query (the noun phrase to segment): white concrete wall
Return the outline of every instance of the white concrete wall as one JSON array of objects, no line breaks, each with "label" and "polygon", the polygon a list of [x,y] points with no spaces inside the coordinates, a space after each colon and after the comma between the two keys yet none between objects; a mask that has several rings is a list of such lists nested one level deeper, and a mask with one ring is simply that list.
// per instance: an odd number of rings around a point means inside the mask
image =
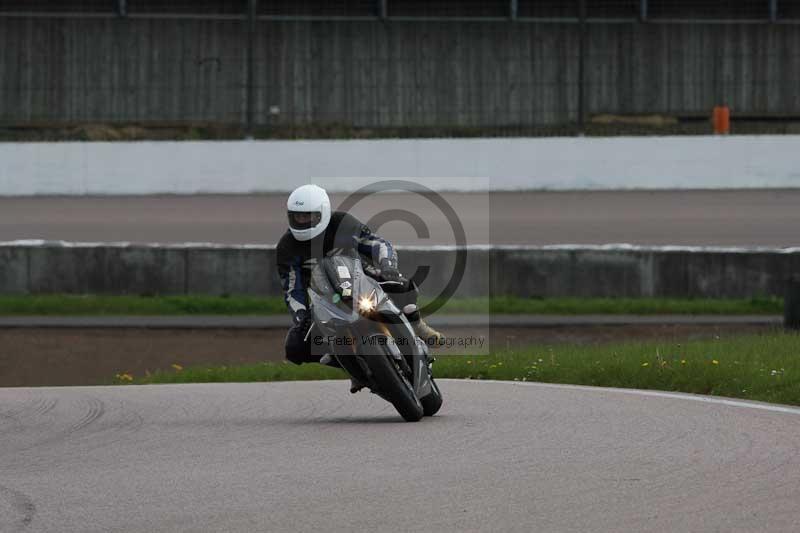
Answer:
[{"label": "white concrete wall", "polygon": [[[481,246],[469,248],[465,272],[455,295],[467,297],[510,294],[526,297],[674,297],[742,298],[784,295],[787,279],[800,270],[800,249],[767,249],[676,247],[608,246]],[[280,295],[282,291],[275,267],[275,246],[248,246],[131,245],[124,243],[92,244],[27,241],[0,244],[0,294],[225,294]],[[433,298],[450,285],[456,258],[451,247],[401,247],[403,270],[410,274],[423,267],[430,272],[421,284],[422,293]]]},{"label": "white concrete wall", "polygon": [[441,139],[331,141],[128,142],[99,143],[0,143],[0,195],[77,194],[232,193],[286,191],[311,180],[333,191],[350,191],[383,178],[411,179],[438,190],[593,189],[652,189],[800,187],[800,136],[752,136],[698,137]]}]

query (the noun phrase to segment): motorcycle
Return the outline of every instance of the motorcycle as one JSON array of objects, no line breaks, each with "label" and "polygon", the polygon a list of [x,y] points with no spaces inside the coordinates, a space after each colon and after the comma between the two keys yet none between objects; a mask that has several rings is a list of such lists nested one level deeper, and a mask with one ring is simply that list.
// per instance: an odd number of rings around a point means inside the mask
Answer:
[{"label": "motorcycle", "polygon": [[314,335],[314,346],[321,346],[324,351],[323,357],[330,356],[353,378],[393,405],[405,421],[418,421],[424,416],[433,416],[442,406],[442,395],[432,376],[431,357],[426,343],[415,335],[413,328],[401,310],[395,305],[387,292],[392,281],[379,281],[364,272],[360,258],[356,256],[336,255],[321,259],[312,271],[309,290],[313,324],[308,335]]}]

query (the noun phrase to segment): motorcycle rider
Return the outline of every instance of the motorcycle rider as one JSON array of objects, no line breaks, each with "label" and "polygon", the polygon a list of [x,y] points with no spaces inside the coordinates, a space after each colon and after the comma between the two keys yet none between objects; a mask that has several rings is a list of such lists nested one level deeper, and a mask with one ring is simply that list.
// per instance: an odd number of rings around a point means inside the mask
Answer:
[{"label": "motorcycle rider", "polygon": [[[285,301],[293,319],[293,325],[288,332],[285,344],[286,358],[296,364],[311,362],[320,362],[320,354],[313,354],[309,332],[313,322],[308,306],[307,290],[311,273],[320,258],[355,249],[361,257],[365,273],[378,280],[394,282],[394,290],[385,287],[394,302],[403,312],[419,337],[430,345],[444,343],[444,337],[422,320],[417,306],[418,290],[414,282],[404,278],[397,268],[397,256],[392,244],[380,237],[349,213],[337,211],[331,212],[330,200],[325,190],[318,186],[311,184],[296,188],[290,195],[287,202],[289,228],[277,244],[277,266],[285,294]],[[360,389],[360,385],[354,382],[351,391]],[[323,363],[330,363],[330,358],[323,358]]]}]

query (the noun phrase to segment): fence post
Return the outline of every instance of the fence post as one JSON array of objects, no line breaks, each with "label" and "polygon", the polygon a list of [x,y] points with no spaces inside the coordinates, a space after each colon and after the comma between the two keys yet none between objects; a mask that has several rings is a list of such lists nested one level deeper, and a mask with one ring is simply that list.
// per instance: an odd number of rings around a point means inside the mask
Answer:
[{"label": "fence post", "polygon": [[585,77],[586,43],[586,32],[587,28],[586,21],[586,0],[578,0],[578,7],[579,46],[578,71],[578,120],[579,134],[583,135],[585,131]]},{"label": "fence post", "polygon": [[778,0],[769,0],[769,19],[771,23],[777,22],[778,16]]},{"label": "fence post", "polygon": [[246,84],[246,138],[249,140],[253,138],[254,117],[255,107],[255,76],[254,72],[255,68],[255,38],[256,28],[257,6],[258,0],[248,0],[247,25],[246,74],[245,72]]},{"label": "fence post", "polygon": [[784,303],[784,325],[786,329],[796,330],[800,330],[800,275],[793,275],[787,282],[787,286]]}]

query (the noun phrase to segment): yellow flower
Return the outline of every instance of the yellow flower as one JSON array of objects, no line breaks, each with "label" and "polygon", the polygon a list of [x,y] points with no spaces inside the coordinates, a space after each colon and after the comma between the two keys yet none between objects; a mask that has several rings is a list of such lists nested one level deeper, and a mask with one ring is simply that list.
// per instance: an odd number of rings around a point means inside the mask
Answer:
[{"label": "yellow flower", "polygon": [[713,361],[712,359],[712,364],[717,365],[719,364],[719,361],[715,359]]},{"label": "yellow flower", "polygon": [[127,373],[119,373],[115,376],[121,381],[129,381],[127,382],[133,381],[133,377],[131,374]]},{"label": "yellow flower", "polygon": [[472,364],[472,361],[471,360],[467,360],[466,363],[467,364]]},{"label": "yellow flower", "polygon": [[183,367],[180,365],[176,363],[174,363],[171,365],[176,371],[180,371],[183,370]]},{"label": "yellow flower", "polygon": [[684,359],[682,359],[681,362],[681,364],[685,364],[688,362]]},{"label": "yellow flower", "polygon": [[642,367],[646,367],[650,365],[648,364],[650,363],[646,362],[641,365]]}]

